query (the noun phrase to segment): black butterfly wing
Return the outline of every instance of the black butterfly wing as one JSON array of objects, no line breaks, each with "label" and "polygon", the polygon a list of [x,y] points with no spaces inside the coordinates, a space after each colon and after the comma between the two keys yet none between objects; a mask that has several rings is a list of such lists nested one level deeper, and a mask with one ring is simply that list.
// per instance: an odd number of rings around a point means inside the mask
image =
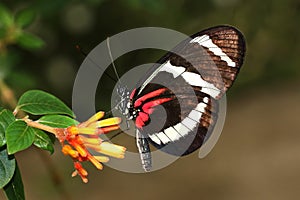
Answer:
[{"label": "black butterfly wing", "polygon": [[[245,40],[241,32],[234,27],[231,26],[221,25],[204,30],[193,35],[183,41],[159,60],[156,63],[145,75],[138,83],[137,86],[145,85],[150,77],[158,73],[160,67],[169,60],[172,65],[185,67],[187,72],[201,73],[201,77],[206,81],[211,83],[222,91],[218,99],[227,91],[235,80],[241,66],[242,66],[246,49]],[[148,90],[139,90],[139,96],[146,94]]]},{"label": "black butterfly wing", "polygon": [[[166,89],[163,96],[161,95],[148,101],[146,101],[144,105],[163,98],[170,98],[171,100],[154,107],[153,111],[150,115],[149,121],[139,131],[156,147],[163,151],[173,155],[186,155],[198,149],[202,144],[205,138],[206,134],[213,130],[218,114],[218,101],[212,98],[208,95],[200,91],[193,87],[180,85],[177,90],[176,84],[168,85],[168,87],[164,87],[158,83],[158,85],[150,84],[153,86]],[[181,82],[178,79],[175,83]]]},{"label": "black butterfly wing", "polygon": [[[198,44],[205,49],[207,54],[209,54],[210,61],[206,61],[206,58],[201,56],[196,56],[197,52],[193,53],[194,50],[188,46],[185,47],[188,53],[184,54],[187,59],[191,60],[197,70],[201,72],[201,75],[205,81],[208,81],[221,90],[221,94],[219,97],[231,87],[243,63],[245,53],[246,49],[244,37],[240,31],[233,27],[229,26],[217,26],[200,32],[195,34],[190,37],[194,39],[193,40],[194,48],[199,48]],[[220,80],[217,80],[216,77],[221,78]],[[212,67],[212,63],[213,64],[217,67]]]},{"label": "black butterfly wing", "polygon": [[198,149],[202,144],[207,134],[211,133],[213,129],[218,116],[218,100],[232,84],[236,77],[243,62],[243,58],[245,53],[245,44],[243,35],[235,28],[228,26],[219,26],[196,33],[181,43],[159,60],[140,81],[132,98],[135,108],[140,111],[136,119],[136,124],[140,132],[155,146],[165,152],[175,155],[186,155]]}]

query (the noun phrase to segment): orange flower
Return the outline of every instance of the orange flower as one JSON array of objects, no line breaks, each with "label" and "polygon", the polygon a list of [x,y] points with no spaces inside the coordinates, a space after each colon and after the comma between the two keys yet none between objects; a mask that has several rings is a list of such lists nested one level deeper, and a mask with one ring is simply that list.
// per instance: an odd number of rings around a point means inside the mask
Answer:
[{"label": "orange flower", "polygon": [[[64,134],[60,134],[59,139],[62,145],[62,151],[65,155],[69,155],[73,159],[75,171],[73,172],[72,177],[78,175],[79,175],[84,183],[88,182],[87,175],[88,177],[88,172],[83,168],[81,162],[90,161],[97,169],[101,170],[104,166],[100,163],[108,162],[109,160],[108,156],[119,158],[124,158],[126,148],[122,146],[117,145],[107,142],[103,142],[99,137],[100,134],[104,134],[111,131],[119,129],[120,118],[115,117],[102,120],[98,121],[104,116],[104,112],[98,112],[86,121],[79,124],[80,125],[73,126],[63,129]],[[105,155],[99,156],[94,156],[90,153],[88,148]]]}]

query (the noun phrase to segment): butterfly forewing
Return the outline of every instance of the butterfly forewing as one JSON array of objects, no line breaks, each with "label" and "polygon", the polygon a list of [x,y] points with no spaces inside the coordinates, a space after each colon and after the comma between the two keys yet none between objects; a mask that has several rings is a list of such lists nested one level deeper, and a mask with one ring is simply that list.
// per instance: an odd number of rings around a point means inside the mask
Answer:
[{"label": "butterfly forewing", "polygon": [[[199,36],[194,37],[194,39],[198,37],[204,38],[200,43],[202,48],[206,49],[211,58],[215,63],[217,67],[218,72],[212,71],[211,67],[209,66],[202,67],[199,61],[199,66],[201,69],[201,74],[204,79],[215,84],[222,92],[226,92],[226,91],[232,84],[235,79],[240,68],[243,62],[245,51],[245,44],[243,35],[236,29],[232,27],[225,26],[221,26],[216,28],[212,28],[201,32]],[[216,75],[216,73],[220,73],[223,83],[216,82],[214,78]],[[222,87],[225,86],[225,88]]]}]

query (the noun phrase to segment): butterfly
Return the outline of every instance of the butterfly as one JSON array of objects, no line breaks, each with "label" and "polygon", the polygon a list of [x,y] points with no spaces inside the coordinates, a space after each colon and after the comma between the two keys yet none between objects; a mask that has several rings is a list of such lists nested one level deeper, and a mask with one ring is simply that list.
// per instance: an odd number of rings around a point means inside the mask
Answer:
[{"label": "butterfly", "polygon": [[119,88],[118,92],[121,98],[118,108],[123,115],[129,120],[133,120],[136,128],[136,141],[141,160],[141,164],[145,171],[150,171],[152,164],[151,153],[149,143],[160,150],[169,154],[177,156],[183,156],[191,153],[200,148],[203,143],[211,134],[214,129],[218,117],[219,101],[227,90],[231,87],[236,78],[243,63],[246,49],[244,36],[239,30],[234,27],[226,25],[220,25],[199,32],[193,35],[181,42],[173,49],[156,62],[142,78],[138,82],[134,88],[130,91],[125,87]]}]

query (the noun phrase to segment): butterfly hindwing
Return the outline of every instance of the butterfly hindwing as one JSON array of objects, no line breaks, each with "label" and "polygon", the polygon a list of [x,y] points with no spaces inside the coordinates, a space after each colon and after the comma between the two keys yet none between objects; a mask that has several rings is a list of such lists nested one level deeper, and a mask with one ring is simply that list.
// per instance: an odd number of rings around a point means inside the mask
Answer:
[{"label": "butterfly hindwing", "polygon": [[[139,121],[140,116],[149,114],[149,118],[141,128],[140,132],[156,147],[170,154],[177,155],[183,155],[188,154],[199,148],[202,144],[207,132],[213,128],[217,117],[218,105],[216,100],[212,98],[207,94],[201,91],[200,87],[195,87],[186,82],[182,76],[177,76],[176,78],[171,74],[165,71],[159,71],[152,81],[145,86],[142,93],[136,97],[135,102],[140,102],[140,99],[147,96],[155,91],[163,90],[163,92],[150,98],[146,98],[140,106],[136,108],[141,110],[136,121]],[[152,103],[163,99],[167,99],[169,100],[157,105],[150,106]],[[149,105],[153,111],[149,112]],[[140,87],[136,90],[139,91]]]}]

